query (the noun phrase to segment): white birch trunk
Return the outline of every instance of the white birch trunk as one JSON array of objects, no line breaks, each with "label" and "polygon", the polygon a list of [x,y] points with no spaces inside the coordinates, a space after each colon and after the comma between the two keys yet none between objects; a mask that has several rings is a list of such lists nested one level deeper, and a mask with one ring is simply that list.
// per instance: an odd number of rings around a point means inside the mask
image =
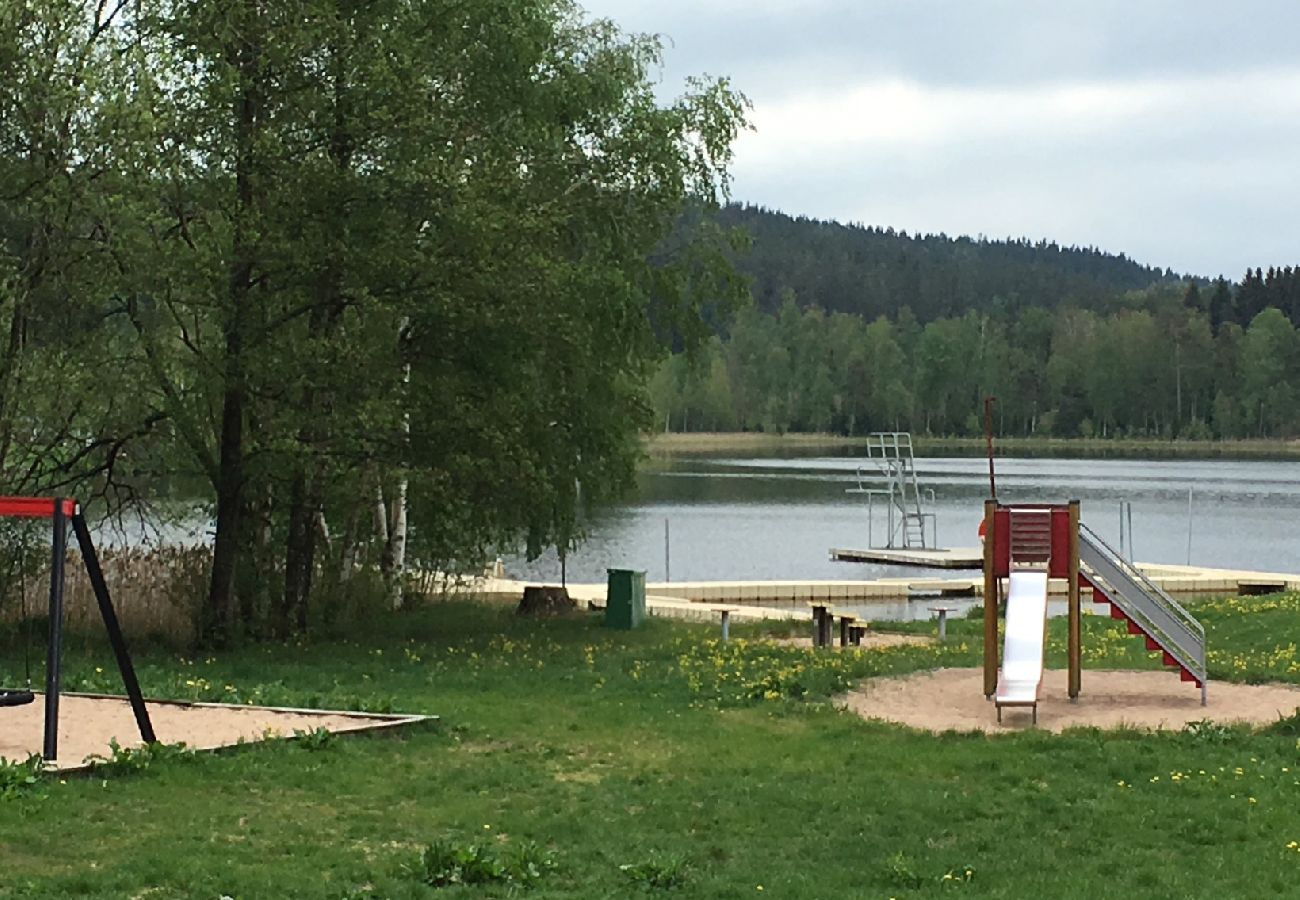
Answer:
[{"label": "white birch trunk", "polygon": [[375,487],[374,525],[380,546],[386,548],[389,541],[388,516],[382,483],[377,480]]},{"label": "white birch trunk", "polygon": [[[403,471],[397,483],[390,510],[391,518],[388,539],[388,585],[390,605],[395,610],[402,606],[406,567],[408,478],[403,464]],[[407,447],[410,435],[410,416],[408,408],[403,411],[401,427],[402,431],[402,446]],[[411,367],[408,361],[402,366],[402,397],[406,398],[411,377]],[[410,327],[410,318],[404,318],[399,328],[399,351],[403,356],[402,346],[407,338]]]}]

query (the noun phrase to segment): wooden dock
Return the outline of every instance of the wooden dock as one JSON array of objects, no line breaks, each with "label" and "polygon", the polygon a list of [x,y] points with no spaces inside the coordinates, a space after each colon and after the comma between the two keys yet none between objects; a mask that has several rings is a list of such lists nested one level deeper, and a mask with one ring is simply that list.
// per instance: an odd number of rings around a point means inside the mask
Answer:
[{"label": "wooden dock", "polygon": [[[983,588],[983,576],[946,578],[888,578],[865,581],[726,581],[651,583],[646,585],[647,611],[655,615],[716,621],[725,608],[736,620],[766,618],[805,619],[810,603],[850,606],[881,602],[981,596]],[[1245,595],[1282,590],[1300,591],[1300,575],[1161,564],[1137,564],[1152,581],[1171,594],[1183,596]],[[447,590],[515,604],[522,595],[525,582],[495,577],[483,577],[447,585]],[[569,593],[581,606],[604,607],[606,584],[568,584]],[[1064,579],[1051,579],[1048,593],[1054,597],[1065,597],[1068,588]],[[1085,601],[1092,599],[1091,592],[1085,592]]]},{"label": "wooden dock", "polygon": [[830,553],[833,560],[847,562],[892,564],[941,569],[981,569],[983,565],[983,552],[980,547],[967,548],[900,549],[896,548],[832,549]]}]

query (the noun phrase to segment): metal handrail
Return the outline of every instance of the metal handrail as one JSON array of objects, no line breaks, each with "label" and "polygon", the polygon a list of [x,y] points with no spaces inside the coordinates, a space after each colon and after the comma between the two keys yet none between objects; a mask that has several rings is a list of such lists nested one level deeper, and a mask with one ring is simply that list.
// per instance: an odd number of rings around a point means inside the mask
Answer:
[{"label": "metal handrail", "polygon": [[1080,532],[1087,536],[1092,544],[1103,551],[1108,557],[1110,562],[1142,586],[1147,593],[1183,624],[1190,626],[1189,630],[1193,631],[1195,636],[1199,636],[1203,645],[1205,634],[1204,627],[1187,610],[1160,587],[1153,582],[1135,565],[1122,557],[1093,531],[1084,524],[1080,523]]}]

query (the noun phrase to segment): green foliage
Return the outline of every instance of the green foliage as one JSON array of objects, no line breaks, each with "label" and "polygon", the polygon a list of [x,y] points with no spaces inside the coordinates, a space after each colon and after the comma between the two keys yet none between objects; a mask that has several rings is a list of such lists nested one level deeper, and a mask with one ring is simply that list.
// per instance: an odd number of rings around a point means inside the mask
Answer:
[{"label": "green foliage", "polygon": [[1187,439],[1288,436],[1300,430],[1300,339],[1288,318],[1276,308],[1265,309],[1242,329],[1229,321],[1215,332],[1202,310],[1171,303],[1171,289],[1162,288],[1117,299],[1110,310],[1092,311],[1066,306],[1049,313],[1038,307],[969,312],[911,325],[905,309],[869,323],[851,314],[827,315],[788,292],[777,312],[742,311],[724,338],[705,346],[695,358],[672,357],[662,365],[653,382],[657,421],[668,430],[821,431],[860,434],[877,430],[907,430],[926,434],[972,437],[983,433],[983,397],[997,396],[993,426],[998,436]]},{"label": "green foliage", "polygon": [[295,729],[293,733],[296,746],[308,751],[319,751],[329,749],[335,745],[337,737],[334,733],[323,727],[309,730]]},{"label": "green foliage", "polygon": [[649,423],[648,374],[667,347],[697,347],[746,294],[729,260],[743,241],[705,215],[727,197],[732,143],[746,123],[747,101],[724,79],[690,78],[675,100],[658,99],[659,41],[592,20],[568,0],[501,0],[470,4],[422,0],[361,4],[306,0],[269,11],[245,0],[161,0],[141,6],[43,0],[0,8],[0,261],[0,480],[9,492],[74,491],[131,507],[165,479],[198,480],[216,528],[209,584],[199,605],[199,638],[210,643],[295,634],[366,602],[374,575],[390,605],[401,600],[408,556],[430,566],[471,571],[502,544],[567,550],[581,537],[584,509],[615,498],[632,483],[639,430]]},{"label": "green foliage", "polygon": [[459,843],[448,840],[440,840],[426,846],[421,852],[418,863],[408,869],[416,879],[432,887],[447,887],[457,885],[481,885],[498,883],[526,887],[533,885],[556,867],[553,854],[531,842],[508,849],[504,854],[492,846],[475,842]]},{"label": "green foliage", "polygon": [[0,801],[10,801],[38,792],[41,785],[41,777],[44,770],[44,761],[39,754],[33,753],[24,760],[10,760],[0,757]]},{"label": "green foliage", "polygon": [[905,889],[919,889],[925,880],[915,871],[915,863],[902,851],[897,851],[887,859],[884,869],[886,877],[893,886]]},{"label": "green foliage", "polygon": [[633,884],[647,891],[669,891],[685,887],[689,879],[689,862],[685,856],[674,856],[662,857],[657,855],[638,863],[620,865],[619,868]]},{"label": "green foliage", "polygon": [[196,753],[182,742],[170,744],[160,742],[134,747],[122,747],[115,738],[110,738],[108,755],[93,754],[86,757],[84,761],[95,774],[103,776],[132,775],[144,772],[156,764],[168,764],[193,758]]},{"label": "green foliage", "polygon": [[1221,744],[1230,742],[1236,734],[1236,729],[1226,725],[1206,719],[1187,723],[1183,730],[1193,742],[1200,743]]}]

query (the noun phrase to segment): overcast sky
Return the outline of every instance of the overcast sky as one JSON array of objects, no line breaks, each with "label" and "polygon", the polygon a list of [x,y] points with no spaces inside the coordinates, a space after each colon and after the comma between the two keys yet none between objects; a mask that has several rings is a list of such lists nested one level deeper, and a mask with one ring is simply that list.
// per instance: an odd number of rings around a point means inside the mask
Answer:
[{"label": "overcast sky", "polygon": [[667,48],[661,79],[670,94],[691,74],[727,75],[751,99],[754,129],[737,143],[733,198],[806,215],[930,232],[1042,238],[1122,252],[1144,263],[1202,275],[1239,278],[1246,267],[1300,263],[1300,4],[1283,0],[996,1],[974,0],[578,0],[593,15],[615,19],[626,30],[660,34]]}]

